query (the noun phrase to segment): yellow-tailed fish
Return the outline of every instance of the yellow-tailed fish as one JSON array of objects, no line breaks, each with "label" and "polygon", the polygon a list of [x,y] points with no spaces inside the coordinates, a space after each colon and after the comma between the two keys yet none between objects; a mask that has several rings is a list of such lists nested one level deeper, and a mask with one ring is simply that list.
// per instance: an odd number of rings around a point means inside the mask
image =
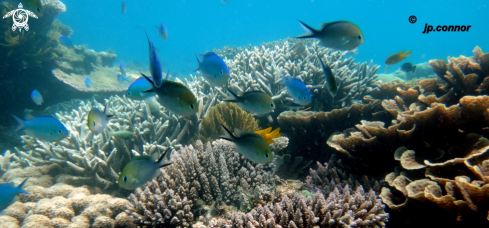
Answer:
[{"label": "yellow-tailed fish", "polygon": [[43,16],[43,8],[41,0],[22,0],[20,1],[23,5],[23,8],[30,11],[34,13],[38,16]]},{"label": "yellow-tailed fish", "polygon": [[160,168],[168,166],[172,164],[169,160],[170,153],[168,153],[170,149],[167,149],[156,162],[151,156],[137,156],[132,159],[129,163],[125,165],[121,172],[117,182],[119,185],[121,187],[128,190],[133,190],[144,185],[146,183],[161,174]]},{"label": "yellow-tailed fish", "polygon": [[337,90],[338,89],[336,84],[335,77],[331,69],[328,64],[324,64],[323,62],[317,53],[317,50],[316,52],[317,58],[318,58],[322,66],[324,75],[325,75],[326,81],[326,85],[330,94],[332,97],[336,96]]},{"label": "yellow-tailed fish", "polygon": [[279,134],[280,128],[278,128],[273,131],[272,132],[272,127],[268,127],[268,128],[261,130],[255,131],[255,133],[259,135],[269,144],[273,143],[275,141],[272,139],[281,137],[280,132]]},{"label": "yellow-tailed fish", "polygon": [[12,184],[6,183],[0,183],[0,214],[5,214],[4,210],[16,201],[16,198],[18,194],[31,194],[22,189],[28,178],[26,178],[22,183],[17,186],[13,186]]},{"label": "yellow-tailed fish", "polygon": [[297,37],[298,38],[316,38],[320,40],[321,44],[326,47],[341,50],[351,50],[359,46],[364,42],[364,38],[358,26],[350,22],[346,21],[337,21],[326,23],[321,24],[321,29],[317,30],[300,21],[299,22],[312,34],[308,34]]},{"label": "yellow-tailed fish", "polygon": [[233,142],[237,151],[246,157],[250,160],[257,163],[267,163],[273,160],[273,154],[267,142],[259,135],[255,133],[251,132],[244,132],[238,129],[235,129],[236,136],[221,124],[221,126],[225,134],[219,138]]},{"label": "yellow-tailed fish", "polygon": [[145,75],[141,73],[144,78],[151,84],[152,88],[143,92],[154,92],[158,95],[159,103],[171,112],[183,116],[190,116],[196,114],[198,110],[198,104],[196,99],[194,95],[188,88],[183,85],[179,83],[167,80],[162,80],[161,86],[156,87],[155,83],[151,80]]},{"label": "yellow-tailed fish", "polygon": [[269,113],[273,111],[275,107],[275,105],[271,96],[261,91],[249,91],[244,93],[243,95],[239,96],[234,93],[229,89],[226,89],[231,93],[232,97],[223,101],[226,102],[232,102],[237,104],[241,108],[246,111],[250,112],[257,115],[261,115]]},{"label": "yellow-tailed fish", "polygon": [[405,58],[411,54],[411,52],[410,50],[404,53],[404,50],[400,52],[392,55],[387,58],[385,62],[385,64],[390,65],[396,64],[397,63],[405,59]]},{"label": "yellow-tailed fish", "polygon": [[89,113],[87,119],[87,125],[90,130],[96,135],[102,132],[105,128],[107,124],[107,118],[114,116],[112,115],[107,115],[106,113],[107,109],[107,105],[106,105],[103,112],[96,108],[92,108]]},{"label": "yellow-tailed fish", "polygon": [[118,139],[128,140],[138,136],[133,133],[134,132],[128,131],[117,131],[115,132],[110,132],[108,133],[109,137],[111,137],[113,136]]}]

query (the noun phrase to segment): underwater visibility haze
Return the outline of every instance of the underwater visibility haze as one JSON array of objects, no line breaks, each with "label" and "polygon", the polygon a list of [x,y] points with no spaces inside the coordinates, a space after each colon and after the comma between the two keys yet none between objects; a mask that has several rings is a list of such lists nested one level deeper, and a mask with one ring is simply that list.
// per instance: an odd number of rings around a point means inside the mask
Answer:
[{"label": "underwater visibility haze", "polygon": [[305,227],[461,227],[489,227],[489,43],[489,5],[487,1],[352,1],[211,0],[206,1],[108,0],[0,0],[0,171],[0,227]]}]

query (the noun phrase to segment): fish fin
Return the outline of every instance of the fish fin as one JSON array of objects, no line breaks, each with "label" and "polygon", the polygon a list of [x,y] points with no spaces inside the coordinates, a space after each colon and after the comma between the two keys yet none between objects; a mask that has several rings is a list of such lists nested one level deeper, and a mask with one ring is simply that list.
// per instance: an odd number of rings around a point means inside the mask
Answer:
[{"label": "fish fin", "polygon": [[168,80],[170,70],[168,70],[166,75],[164,79],[164,80]]},{"label": "fish fin", "polygon": [[35,119],[36,117],[30,114],[26,114],[24,117],[26,121],[30,121],[29,122]]},{"label": "fish fin", "polygon": [[243,131],[237,128],[236,129],[235,127],[234,132],[236,136],[237,137],[238,137],[242,136],[243,132]]},{"label": "fish fin", "polygon": [[[147,76],[142,73],[140,73],[152,86],[153,88],[156,87],[153,81],[148,78]],[[148,92],[153,92],[153,89],[149,89],[152,91],[146,90],[148,91],[143,91],[145,92],[150,91]]]},{"label": "fish fin", "polygon": [[271,139],[281,137],[280,132],[279,134],[280,128],[278,128],[276,129],[269,134]]},{"label": "fish fin", "polygon": [[156,27],[158,31],[158,35],[156,36],[160,36],[160,32],[159,34],[160,29],[156,24],[155,27]]},{"label": "fish fin", "polygon": [[285,75],[286,74],[282,73],[283,78],[282,82],[279,83],[282,85],[286,85],[286,83],[288,80]]},{"label": "fish fin", "polygon": [[318,36],[316,35],[320,32],[319,31],[311,27],[303,22],[299,20],[300,24],[304,27],[306,31],[311,32],[311,34],[306,34],[296,37],[297,38],[314,38]]},{"label": "fish fin", "polygon": [[416,66],[415,64],[414,67],[413,65],[411,69],[414,74],[416,67]]},{"label": "fish fin", "polygon": [[225,88],[231,93],[231,97],[222,101],[226,102],[237,102],[239,97],[233,92],[228,88]]},{"label": "fish fin", "polygon": [[172,154],[170,153],[172,152],[168,153],[171,149],[172,148],[168,148],[160,157],[157,161],[158,165],[160,168],[168,166],[172,164],[169,159],[164,159],[166,155]]},{"label": "fish fin", "polygon": [[411,55],[411,50],[408,50],[407,52],[402,55],[405,57],[406,57],[410,55]]},{"label": "fish fin", "polygon": [[272,129],[272,127],[268,127],[268,128],[260,130],[255,131],[254,133],[261,135],[264,135],[270,133]]},{"label": "fish fin", "polygon": [[343,38],[343,42],[339,45],[345,45],[351,41],[350,39]]},{"label": "fish fin", "polygon": [[13,132],[17,132],[23,130],[24,130],[26,123],[26,122],[19,118],[14,115],[11,116],[15,119],[18,124],[19,125],[15,127],[13,131]]},{"label": "fish fin", "polygon": [[142,91],[141,92],[141,93],[145,93],[154,92],[154,89],[148,89],[150,90]]},{"label": "fish fin", "polygon": [[224,131],[224,135],[219,137],[222,139],[227,140],[232,142],[232,140],[233,142],[235,137],[232,132],[228,130],[225,126],[221,124],[221,126]]},{"label": "fish fin", "polygon": [[23,182],[16,187],[18,189],[18,193],[25,194],[30,194],[30,193],[23,190],[22,189],[24,185],[28,179],[27,177]]}]

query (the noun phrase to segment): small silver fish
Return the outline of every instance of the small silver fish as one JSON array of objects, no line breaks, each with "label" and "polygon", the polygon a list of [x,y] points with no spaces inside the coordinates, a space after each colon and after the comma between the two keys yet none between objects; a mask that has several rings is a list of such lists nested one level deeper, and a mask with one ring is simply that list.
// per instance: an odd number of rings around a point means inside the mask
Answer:
[{"label": "small silver fish", "polygon": [[92,108],[89,113],[87,117],[87,127],[96,135],[102,132],[105,128],[108,122],[107,119],[108,118],[112,117],[114,115],[107,115],[106,113],[107,109],[107,105],[106,105],[103,112],[96,108]]},{"label": "small silver fish", "polygon": [[40,93],[35,89],[31,92],[31,97],[35,104],[36,103],[38,105],[42,105],[43,101],[43,99]]}]

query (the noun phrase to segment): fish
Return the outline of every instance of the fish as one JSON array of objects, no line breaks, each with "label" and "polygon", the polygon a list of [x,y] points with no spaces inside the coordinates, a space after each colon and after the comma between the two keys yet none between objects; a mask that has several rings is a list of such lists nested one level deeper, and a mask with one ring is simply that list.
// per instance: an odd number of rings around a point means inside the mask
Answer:
[{"label": "fish", "polygon": [[412,65],[412,64],[408,62],[403,64],[402,64],[400,68],[400,70],[401,70],[407,73],[411,71],[413,73],[415,72],[416,66],[417,65]]},{"label": "fish", "polygon": [[410,50],[404,53],[404,50],[400,52],[392,55],[387,58],[385,62],[385,64],[390,65],[396,64],[397,63],[405,59],[405,58],[411,54],[411,52]]},{"label": "fish", "polygon": [[13,186],[12,184],[8,183],[0,183],[0,214],[5,214],[4,210],[16,201],[17,201],[17,195],[20,194],[30,194],[30,193],[22,189],[28,179],[27,177],[22,183],[17,186]]},{"label": "fish", "polygon": [[219,137],[222,139],[227,140],[234,143],[236,150],[241,154],[246,157],[250,160],[257,163],[264,164],[269,162],[273,160],[273,153],[272,153],[268,143],[258,134],[251,132],[245,132],[238,129],[235,129],[236,136],[224,126],[221,123],[221,126],[224,132],[224,135]]},{"label": "fish", "polygon": [[128,97],[135,100],[144,100],[155,96],[156,94],[153,92],[142,92],[145,91],[150,90],[153,86],[143,77],[138,78],[138,79],[131,83],[128,89],[125,94]]},{"label": "fish", "polygon": [[272,139],[281,137],[280,132],[279,134],[280,128],[278,128],[273,131],[272,132],[272,127],[268,127],[268,128],[261,130],[260,130],[253,132],[259,135],[269,144],[273,143],[275,141]]},{"label": "fish", "polygon": [[115,138],[120,139],[128,140],[133,138],[136,137],[137,137],[137,135],[130,131],[117,131],[115,132],[109,132],[108,135],[110,137],[114,136]]},{"label": "fish", "polygon": [[41,0],[23,0],[19,1],[23,4],[23,8],[30,11],[35,13],[38,16],[43,16],[43,12],[44,12]]},{"label": "fish", "polygon": [[225,88],[233,95],[229,98],[222,101],[226,102],[230,102],[235,103],[241,108],[246,111],[250,112],[256,115],[263,115],[271,112],[274,110],[275,106],[274,102],[271,96],[261,91],[249,91],[244,93],[243,95],[239,96],[230,90],[231,89]]},{"label": "fish", "polygon": [[28,135],[35,138],[45,141],[50,142],[57,142],[67,137],[70,134],[64,124],[57,119],[53,117],[34,117],[29,121],[25,121],[19,118],[14,115],[12,115],[18,124],[13,131],[15,132],[24,131]]},{"label": "fish", "polygon": [[158,35],[161,36],[164,41],[168,40],[167,39],[168,34],[166,26],[165,27],[164,23],[161,23],[160,26],[154,26],[156,27],[158,31]]},{"label": "fish", "polygon": [[158,95],[159,103],[170,111],[178,115],[185,116],[190,116],[196,114],[198,110],[198,103],[194,94],[186,87],[180,83],[167,80],[162,80],[161,86],[157,87],[155,82],[151,80],[145,75],[141,73],[142,76],[151,84],[152,88],[142,92],[154,92]]},{"label": "fish", "polygon": [[122,15],[124,15],[126,13],[127,7],[126,1],[123,0],[122,3]]},{"label": "fish", "polygon": [[325,65],[317,53],[318,53],[316,50],[316,55],[319,60],[320,64],[321,63],[326,80],[326,85],[331,96],[336,96],[337,91],[337,87],[335,77],[331,69],[328,64]]},{"label": "fish", "polygon": [[298,42],[292,46],[291,51],[292,54],[295,55],[301,55],[306,49],[306,47],[303,41],[300,41]]},{"label": "fish", "polygon": [[296,38],[315,38],[319,39],[322,46],[334,49],[341,50],[351,50],[359,46],[364,42],[364,38],[361,31],[358,26],[348,21],[337,21],[326,23],[321,23],[321,29],[317,30],[313,28],[301,21],[299,21],[309,34],[302,35]]},{"label": "fish", "polygon": [[89,79],[91,78],[85,77],[85,81],[84,79],[85,85],[88,87],[86,88],[91,88],[92,86],[92,81]]},{"label": "fish", "polygon": [[122,76],[126,77],[127,75],[123,62],[120,62],[119,66],[120,70]]},{"label": "fish", "polygon": [[107,109],[107,105],[105,105],[103,113],[102,111],[101,111],[97,108],[92,108],[89,112],[87,118],[87,127],[96,135],[102,132],[105,128],[108,122],[107,119],[108,118],[112,117],[114,115],[110,115],[106,114]]},{"label": "fish", "polygon": [[124,82],[128,82],[130,77],[129,76],[127,77],[122,76],[124,75],[118,74],[117,77],[119,82],[124,83]]},{"label": "fish", "polygon": [[129,190],[133,190],[146,184],[147,182],[152,180],[161,174],[160,168],[168,166],[172,164],[169,159],[170,155],[169,150],[171,149],[167,149],[160,157],[157,161],[150,156],[137,156],[133,158],[125,165],[120,174],[117,182],[119,186],[125,189]]},{"label": "fish", "polygon": [[72,42],[68,37],[61,35],[57,37],[59,38],[58,39],[60,43],[64,46],[68,48],[74,48],[74,46]]},{"label": "fish", "polygon": [[42,95],[35,89],[31,92],[31,97],[35,104],[36,103],[38,105],[42,105],[43,101]]},{"label": "fish", "polygon": [[150,82],[155,85],[156,88],[159,88],[162,84],[162,70],[160,61],[157,54],[155,50],[155,48],[152,42],[149,38],[146,32],[145,31],[148,42],[149,48],[149,64],[150,72],[152,76],[153,80],[153,81]]},{"label": "fish", "polygon": [[294,100],[294,103],[305,106],[306,105],[310,104],[312,100],[312,97],[309,90],[306,86],[301,80],[294,78],[290,80],[287,80],[286,76],[282,72],[283,80],[282,84],[286,86],[288,94],[291,95]]},{"label": "fish", "polygon": [[219,86],[225,86],[228,82],[230,75],[229,68],[221,57],[213,52],[208,52],[203,55],[199,55],[200,59],[196,54],[196,58],[198,62],[198,68],[195,70],[200,70],[202,74],[204,79],[212,85]]}]

